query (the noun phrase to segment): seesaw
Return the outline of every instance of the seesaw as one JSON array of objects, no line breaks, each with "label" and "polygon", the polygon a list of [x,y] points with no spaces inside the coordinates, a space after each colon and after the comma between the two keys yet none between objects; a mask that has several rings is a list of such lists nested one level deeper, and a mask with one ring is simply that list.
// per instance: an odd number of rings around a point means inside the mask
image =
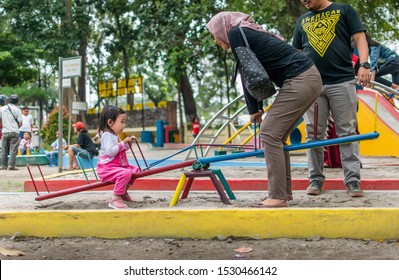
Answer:
[{"label": "seesaw", "polygon": [[[134,184],[135,179],[165,172],[190,166],[192,166],[194,170],[208,169],[210,163],[215,162],[244,158],[258,156],[264,154],[263,150],[258,150],[254,151],[245,152],[228,155],[223,155],[207,158],[203,158],[190,160],[151,169],[147,165],[147,169],[143,170],[140,172],[133,174],[130,183]],[[284,151],[290,151],[336,145],[367,140],[372,140],[380,137],[378,132],[369,133],[349,136],[324,140],[317,140],[304,143],[289,145],[284,147]],[[50,192],[47,186],[42,173],[41,174],[40,166],[38,166],[48,193],[43,194],[39,194],[37,187],[31,174],[31,178],[37,194],[36,201],[40,201],[57,197],[90,190],[113,184],[109,182],[100,182],[90,183],[83,185],[53,192]],[[195,147],[191,146],[189,147],[193,148]]]}]

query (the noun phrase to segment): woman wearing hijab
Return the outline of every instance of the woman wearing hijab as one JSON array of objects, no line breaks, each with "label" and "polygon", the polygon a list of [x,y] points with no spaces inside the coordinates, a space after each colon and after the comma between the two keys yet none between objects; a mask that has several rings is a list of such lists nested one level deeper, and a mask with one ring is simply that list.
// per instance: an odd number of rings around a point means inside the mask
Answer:
[{"label": "woman wearing hijab", "polygon": [[257,102],[243,85],[245,98],[251,121],[261,122],[260,134],[267,165],[268,181],[268,197],[252,207],[288,207],[288,201],[292,200],[290,158],[289,153],[283,149],[290,134],[304,114],[320,94],[322,87],[321,77],[317,69],[309,58],[283,41],[277,36],[266,31],[248,15],[240,12],[219,12],[205,25],[212,34],[215,42],[225,50],[231,49],[236,61],[237,59],[235,48],[246,45],[238,27],[242,28],[247,38],[250,47],[266,70],[272,82],[280,88],[276,98],[262,122],[263,108],[263,102]]}]

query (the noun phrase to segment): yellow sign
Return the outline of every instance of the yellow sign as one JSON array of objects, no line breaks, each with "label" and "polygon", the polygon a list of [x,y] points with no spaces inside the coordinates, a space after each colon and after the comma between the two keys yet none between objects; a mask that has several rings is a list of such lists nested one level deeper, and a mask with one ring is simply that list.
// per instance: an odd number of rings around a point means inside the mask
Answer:
[{"label": "yellow sign", "polygon": [[108,81],[106,82],[102,82],[98,83],[98,87],[99,97],[103,97],[104,98],[114,96],[116,96],[116,93],[113,88],[113,83],[112,81]]},{"label": "yellow sign", "polygon": [[128,94],[142,93],[143,91],[143,77],[139,76],[141,77],[134,77],[129,79],[128,86],[126,86],[126,79],[117,80],[117,88],[116,92],[113,88],[113,83],[112,81],[102,82],[98,83],[98,87],[99,97],[108,98],[106,97],[116,96],[120,96]]}]

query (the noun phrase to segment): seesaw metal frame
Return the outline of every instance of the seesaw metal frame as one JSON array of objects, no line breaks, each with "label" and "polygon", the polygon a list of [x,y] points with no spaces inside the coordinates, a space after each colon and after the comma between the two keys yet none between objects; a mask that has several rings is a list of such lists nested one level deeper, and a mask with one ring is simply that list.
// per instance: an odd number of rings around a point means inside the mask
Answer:
[{"label": "seesaw metal frame", "polygon": [[[156,168],[146,170],[133,174],[132,175],[130,183],[134,184],[135,179],[173,170],[190,166],[192,166],[194,170],[199,170],[209,167],[210,163],[215,162],[258,156],[264,154],[263,150],[258,150],[256,151],[245,152],[228,155],[222,155],[208,158],[204,158],[185,161],[178,163]],[[331,139],[314,141],[298,144],[289,145],[284,147],[284,151],[290,151],[313,148],[336,145],[359,141],[372,140],[379,137],[379,132],[373,132],[371,133],[361,134]],[[38,195],[35,199],[36,201],[40,201],[48,199],[98,188],[113,184],[109,182],[98,182],[93,183],[53,192],[49,192],[46,184],[46,186],[48,193],[44,194],[39,194],[36,187],[35,182],[34,185]],[[42,176],[44,183],[45,181],[43,175]],[[32,175],[31,177],[33,182],[34,182]]]}]

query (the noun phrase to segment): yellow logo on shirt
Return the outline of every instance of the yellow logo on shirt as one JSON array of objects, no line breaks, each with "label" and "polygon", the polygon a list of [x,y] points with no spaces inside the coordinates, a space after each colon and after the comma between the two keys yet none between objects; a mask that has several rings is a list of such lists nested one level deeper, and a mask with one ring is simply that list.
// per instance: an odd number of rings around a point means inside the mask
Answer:
[{"label": "yellow logo on shirt", "polygon": [[316,52],[322,57],[323,57],[326,51],[335,37],[336,35],[335,31],[335,27],[340,17],[340,10],[335,10],[331,11],[325,12],[309,17],[302,19],[302,26],[304,30],[307,34],[309,43]]}]

